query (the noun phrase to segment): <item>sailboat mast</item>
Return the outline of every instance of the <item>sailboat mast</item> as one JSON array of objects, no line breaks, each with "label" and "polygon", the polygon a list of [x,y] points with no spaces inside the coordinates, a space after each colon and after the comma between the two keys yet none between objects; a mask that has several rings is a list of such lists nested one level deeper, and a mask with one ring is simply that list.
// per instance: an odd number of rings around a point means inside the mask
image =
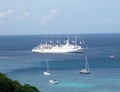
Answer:
[{"label": "sailboat mast", "polygon": [[49,71],[48,60],[47,61],[47,73]]},{"label": "sailboat mast", "polygon": [[89,70],[88,69],[88,65],[87,60],[87,56],[85,56],[85,69]]},{"label": "sailboat mast", "polygon": [[54,79],[55,77],[55,66],[54,68]]},{"label": "sailboat mast", "polygon": [[85,56],[85,69],[89,70],[89,66],[87,58],[87,56]]}]

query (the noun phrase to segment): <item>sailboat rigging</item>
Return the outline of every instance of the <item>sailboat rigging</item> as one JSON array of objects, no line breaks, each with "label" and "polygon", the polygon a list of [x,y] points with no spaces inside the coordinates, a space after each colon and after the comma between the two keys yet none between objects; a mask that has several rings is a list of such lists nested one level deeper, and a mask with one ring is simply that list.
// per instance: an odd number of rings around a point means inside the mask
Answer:
[{"label": "sailboat rigging", "polygon": [[47,71],[44,72],[44,75],[48,76],[51,75],[49,68],[48,61],[49,60],[46,61],[47,67]]},{"label": "sailboat rigging", "polygon": [[[58,81],[56,80],[54,79],[56,78],[52,79],[49,80],[50,84],[55,85],[53,84],[58,84]],[[55,76],[55,67],[54,69],[54,78]]]},{"label": "sailboat rigging", "polygon": [[90,70],[89,65],[87,58],[87,56],[85,56],[85,68],[80,70],[80,74],[90,74]]}]

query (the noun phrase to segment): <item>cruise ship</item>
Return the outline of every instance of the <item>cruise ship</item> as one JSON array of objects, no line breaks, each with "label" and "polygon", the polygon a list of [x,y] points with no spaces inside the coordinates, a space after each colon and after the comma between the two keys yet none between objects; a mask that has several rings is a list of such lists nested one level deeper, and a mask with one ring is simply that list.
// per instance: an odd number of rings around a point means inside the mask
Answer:
[{"label": "cruise ship", "polygon": [[69,43],[69,40],[66,40],[66,43],[63,45],[52,45],[44,44],[38,45],[38,46],[33,48],[32,51],[32,52],[43,53],[80,53],[84,52],[84,48],[82,48],[82,47],[78,45],[74,45]]}]

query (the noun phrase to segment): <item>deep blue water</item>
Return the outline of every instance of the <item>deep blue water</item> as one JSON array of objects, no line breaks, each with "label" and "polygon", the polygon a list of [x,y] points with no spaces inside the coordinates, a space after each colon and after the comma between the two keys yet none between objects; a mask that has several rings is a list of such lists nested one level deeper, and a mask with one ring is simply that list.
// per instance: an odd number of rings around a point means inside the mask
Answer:
[{"label": "deep blue water", "polygon": [[[89,48],[84,52],[86,53],[78,53],[56,54],[47,54],[33,53],[32,54],[31,49],[41,43],[45,43],[46,39],[46,35],[33,35],[25,36],[27,35],[21,36],[0,36],[0,72],[6,73],[8,76],[14,80],[17,80],[23,84],[30,84],[37,87],[39,89],[43,92],[120,92],[120,34],[81,34],[83,35],[78,35],[78,40],[85,41],[86,45]],[[90,75],[85,75],[79,74],[80,68],[81,70],[84,66],[84,55],[87,55],[89,64],[90,65],[91,73]],[[50,40],[56,39],[54,41],[56,44],[56,41],[61,39],[61,43],[64,43],[64,40],[68,38],[68,35],[47,35],[47,39]],[[49,77],[44,76],[43,73],[46,69],[46,62],[48,59],[49,63],[49,64],[51,72],[53,73],[55,67],[55,76],[53,75]],[[54,78],[55,77],[59,82],[59,84],[55,85],[50,85],[48,81],[50,78]],[[74,37],[74,35],[69,35],[69,40],[70,38],[71,44]],[[112,54],[115,58],[111,58]]]}]

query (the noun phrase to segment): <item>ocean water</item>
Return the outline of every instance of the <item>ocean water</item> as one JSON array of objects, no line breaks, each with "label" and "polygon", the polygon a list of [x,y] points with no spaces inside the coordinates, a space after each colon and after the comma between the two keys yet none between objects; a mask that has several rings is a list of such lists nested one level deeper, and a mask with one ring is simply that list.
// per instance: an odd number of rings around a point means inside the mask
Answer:
[{"label": "ocean water", "polygon": [[[2,72],[6,74],[11,78],[18,81],[23,84],[29,84],[35,86],[43,92],[120,92],[120,34],[81,34],[83,35],[78,35],[78,40],[84,39],[84,40],[86,44],[85,45],[89,48],[84,52],[86,53],[77,53],[55,54],[47,54],[33,53],[32,54],[31,49],[41,43],[45,43],[46,39],[46,35],[33,35],[25,36],[27,35],[21,36],[0,36],[0,72]],[[47,35],[47,39],[50,40],[55,39],[54,42],[61,39],[61,43],[64,43],[64,39],[70,38],[70,42],[75,37],[72,35],[60,35],[62,36],[56,35]],[[84,55],[87,55],[89,64],[90,66],[91,74],[83,75],[84,74],[79,74],[80,69],[84,68]],[[43,72],[46,71],[46,61],[48,61],[50,69],[52,75],[48,77],[43,75]],[[57,80],[59,83],[55,85],[50,85],[49,83],[49,79],[53,79],[53,78]],[[54,71],[55,69],[55,73],[54,75]],[[113,56],[115,57],[110,57]]]}]

